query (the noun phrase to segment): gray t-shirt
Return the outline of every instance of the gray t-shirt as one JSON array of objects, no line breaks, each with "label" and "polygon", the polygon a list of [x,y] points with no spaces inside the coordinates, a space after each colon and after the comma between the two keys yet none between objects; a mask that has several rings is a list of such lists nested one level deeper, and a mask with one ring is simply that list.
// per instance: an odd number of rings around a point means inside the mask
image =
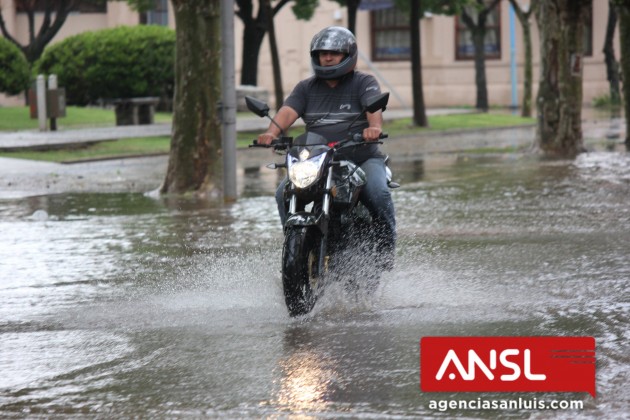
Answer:
[{"label": "gray t-shirt", "polygon": [[[365,114],[350,127],[351,123],[360,113],[368,98],[381,93],[377,80],[372,76],[355,70],[343,77],[333,89],[323,80],[313,76],[298,83],[283,105],[291,107],[306,124],[306,130],[323,136],[330,141],[335,141],[347,139],[349,127],[353,134],[362,132],[364,128],[368,127],[368,122]],[[382,156],[379,151],[377,143],[366,146],[360,146],[346,149],[340,157],[361,163],[369,158]]]}]

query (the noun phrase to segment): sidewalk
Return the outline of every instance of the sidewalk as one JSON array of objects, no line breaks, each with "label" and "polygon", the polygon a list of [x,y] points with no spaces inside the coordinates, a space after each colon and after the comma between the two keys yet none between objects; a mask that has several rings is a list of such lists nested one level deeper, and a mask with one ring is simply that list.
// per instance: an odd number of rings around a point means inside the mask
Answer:
[{"label": "sidewalk", "polygon": [[[171,135],[172,126],[170,123],[146,125],[99,127],[75,129],[63,129],[59,131],[54,131],[41,132],[36,130],[9,132],[0,132],[0,151],[8,151],[24,149],[31,149],[78,145],[104,141],[131,138],[163,136]],[[265,118],[260,118],[252,114],[244,117],[238,116],[236,124],[237,131],[263,131],[269,126],[269,120]],[[385,120],[399,119],[412,116],[413,110],[388,110],[383,114]],[[469,109],[434,109],[426,111],[428,115],[440,115],[452,113],[460,113],[473,112]],[[299,119],[296,125],[304,124]]]}]

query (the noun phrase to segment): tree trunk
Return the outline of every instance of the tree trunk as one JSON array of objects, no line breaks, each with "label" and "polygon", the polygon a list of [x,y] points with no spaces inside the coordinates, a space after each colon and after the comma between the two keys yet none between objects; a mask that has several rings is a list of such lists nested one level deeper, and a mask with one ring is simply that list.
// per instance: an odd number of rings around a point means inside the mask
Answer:
[{"label": "tree trunk", "polygon": [[362,0],[347,0],[346,4],[348,13],[348,29],[354,34],[356,34],[356,22],[357,10]]},{"label": "tree trunk", "polygon": [[630,65],[630,5],[625,5],[623,6],[619,6],[617,10],[619,19],[620,38],[621,58],[621,64],[623,84],[623,91],[625,112],[626,128],[626,138],[625,142],[627,147],[630,148]]},{"label": "tree trunk", "polygon": [[533,78],[533,67],[531,31],[531,26],[528,20],[523,26],[523,32],[525,53],[524,74],[523,96],[521,116],[526,117],[531,117],[532,115]]},{"label": "tree trunk", "polygon": [[423,92],[422,74],[420,20],[421,0],[412,1],[411,8],[410,26],[411,46],[412,72],[413,108],[413,122],[415,126],[427,127],[428,123],[425,106]]},{"label": "tree trunk", "polygon": [[244,22],[242,59],[241,76],[241,85],[248,85],[257,86],[258,59],[263,40],[267,29],[266,24],[260,21],[261,16],[264,12],[261,11],[256,19],[249,22]]},{"label": "tree trunk", "polygon": [[166,177],[161,188],[161,192],[178,194],[188,192],[195,192],[203,196],[210,194],[219,195],[222,184],[221,129],[217,105],[221,96],[220,50],[221,46],[220,15],[220,0],[201,0],[193,2],[185,0],[172,0],[176,25],[175,87],[173,124],[170,155]]},{"label": "tree trunk", "polygon": [[620,101],[619,70],[619,66],[614,53],[614,45],[613,47],[614,36],[617,20],[617,15],[613,4],[609,2],[609,12],[604,45],[603,50],[607,73],[607,77],[610,87],[610,100],[612,105],[619,105]]},{"label": "tree trunk", "polygon": [[537,101],[538,109],[538,125],[536,137],[536,145],[546,155],[552,157],[571,158],[584,151],[581,125],[583,56],[583,37],[585,22],[591,0],[548,0],[541,3],[535,14],[540,28],[541,76]]},{"label": "tree trunk", "polygon": [[486,112],[489,108],[489,103],[487,89],[487,84],[485,68],[485,47],[486,25],[487,16],[496,6],[500,0],[490,0],[489,4],[483,0],[475,0],[480,7],[486,5],[482,9],[478,10],[476,23],[465,7],[461,16],[464,23],[470,31],[472,35],[474,48],[475,76],[477,93],[476,102],[476,108]]},{"label": "tree trunk", "polygon": [[474,58],[475,66],[475,78],[477,94],[476,97],[476,108],[485,112],[489,110],[489,105],[487,87],[487,83],[485,67],[485,30],[475,30],[473,33],[473,41],[475,48]]},{"label": "tree trunk", "polygon": [[281,69],[277,45],[275,31],[274,21],[271,4],[271,0],[264,0],[265,7],[267,8],[268,26],[268,32],[272,62],[272,67],[274,83],[275,97],[276,110],[279,110],[283,103],[284,97],[282,83]]},{"label": "tree trunk", "polygon": [[522,10],[520,4],[515,0],[509,0],[522,27],[525,54],[524,55],[524,72],[523,95],[521,114],[524,117],[531,117],[532,113],[533,69],[531,27],[530,18],[537,8],[539,0],[532,0],[529,5],[529,10],[526,12]]},{"label": "tree trunk", "polygon": [[[259,5],[257,17],[253,17],[253,0],[235,0],[238,7],[236,11],[236,16],[240,18],[244,25],[241,76],[240,84],[257,86],[258,59],[263,40],[269,25],[269,19],[272,19],[290,0],[277,0],[274,6],[270,3],[270,8],[265,7],[264,0],[258,0]],[[309,4],[306,10],[300,10],[308,16],[314,6]],[[295,2],[294,7],[294,13],[296,5],[303,2]],[[272,15],[267,17],[270,10]]]}]

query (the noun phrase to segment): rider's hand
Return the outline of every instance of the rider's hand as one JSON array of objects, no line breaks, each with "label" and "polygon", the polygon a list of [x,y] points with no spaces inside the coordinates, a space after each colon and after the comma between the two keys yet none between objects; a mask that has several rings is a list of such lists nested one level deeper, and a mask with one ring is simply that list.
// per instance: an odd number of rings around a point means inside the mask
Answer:
[{"label": "rider's hand", "polygon": [[266,133],[260,134],[257,139],[258,144],[269,145],[271,144],[272,140],[274,140],[276,137],[273,133],[267,132]]},{"label": "rider's hand", "polygon": [[379,127],[368,127],[363,130],[363,134],[362,134],[365,141],[378,141],[382,132],[381,128]]}]

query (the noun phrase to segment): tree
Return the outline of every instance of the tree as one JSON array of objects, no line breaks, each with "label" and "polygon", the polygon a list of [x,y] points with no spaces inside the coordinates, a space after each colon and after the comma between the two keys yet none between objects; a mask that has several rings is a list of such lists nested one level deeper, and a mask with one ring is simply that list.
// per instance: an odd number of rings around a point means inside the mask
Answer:
[{"label": "tree", "polygon": [[[68,16],[78,3],[76,0],[43,0],[39,1],[17,0],[15,2],[16,8],[26,14],[28,25],[29,43],[25,45],[20,44],[8,31],[0,9],[0,30],[4,37],[16,45],[23,53],[31,66],[42,54],[46,46],[58,32],[65,22]],[[42,5],[44,9],[42,22],[40,28],[36,32],[35,23],[35,14],[39,12]]]},{"label": "tree", "polygon": [[161,193],[176,193],[195,192],[203,196],[219,194],[222,184],[221,127],[216,107],[221,98],[221,61],[220,0],[171,0],[174,12],[176,27],[175,85],[173,123],[169,161],[166,177],[160,189]]},{"label": "tree", "polygon": [[617,19],[617,14],[613,2],[609,1],[609,11],[603,52],[605,56],[605,60],[607,73],[607,77],[610,87],[610,99],[612,106],[620,105],[619,67],[619,65],[615,57],[613,42]]},{"label": "tree", "polygon": [[284,100],[284,97],[282,85],[281,69],[276,38],[275,32],[275,28],[271,5],[271,0],[264,0],[264,4],[267,9],[268,25],[268,33],[270,48],[272,59],[272,67],[274,83],[275,97],[276,110],[280,109]]},{"label": "tree", "polygon": [[356,18],[358,9],[361,3],[361,0],[334,0],[339,4],[346,7],[348,14],[348,28],[352,33],[356,35]]},{"label": "tree", "polygon": [[[259,0],[256,17],[254,14],[254,7],[253,0],[235,0],[237,7],[236,16],[241,20],[244,26],[243,33],[242,68],[241,69],[241,85],[257,85],[258,61],[261,45],[268,28],[269,17],[267,16],[268,8],[264,7],[263,0]],[[318,0],[295,0],[292,9],[297,19],[310,20],[318,3]],[[271,8],[273,17],[291,0],[280,0]]]},{"label": "tree", "polygon": [[572,158],[583,151],[583,141],[581,125],[583,56],[583,37],[586,20],[591,9],[591,0],[547,0],[542,2],[536,12],[536,18],[540,29],[541,75],[537,100],[538,108],[538,124],[536,136],[536,144],[545,155],[553,157]]},{"label": "tree", "polygon": [[397,0],[398,7],[403,9],[410,10],[410,34],[411,56],[413,111],[413,123],[417,126],[428,127],[428,122],[424,100],[422,79],[421,40],[420,21],[426,11],[437,14],[453,15],[460,10],[464,0]]},{"label": "tree", "polygon": [[625,142],[627,147],[630,148],[630,129],[628,128],[630,120],[630,35],[630,4],[625,0],[612,0],[615,5],[619,20],[620,37],[621,59],[621,65],[623,84],[623,96],[625,108],[626,132],[626,138]]},{"label": "tree", "polygon": [[525,52],[523,95],[521,114],[524,117],[531,117],[532,111],[533,70],[532,47],[530,17],[534,14],[539,4],[539,0],[531,0],[528,10],[524,10],[516,0],[509,0],[521,25],[523,32],[523,37]]},{"label": "tree", "polygon": [[[476,104],[476,108],[485,111],[489,110],[489,105],[487,89],[487,83],[485,67],[485,52],[486,22],[489,14],[496,6],[500,0],[471,0],[471,5],[463,7],[461,18],[467,28],[471,31],[474,48],[475,76],[477,92]],[[473,11],[476,11],[476,19],[475,19]]]},{"label": "tree", "polygon": [[421,11],[422,9],[421,0],[411,0],[410,24],[412,75],[413,105],[413,122],[415,126],[428,127],[428,119],[427,119],[423,93],[422,72],[420,28]]}]

